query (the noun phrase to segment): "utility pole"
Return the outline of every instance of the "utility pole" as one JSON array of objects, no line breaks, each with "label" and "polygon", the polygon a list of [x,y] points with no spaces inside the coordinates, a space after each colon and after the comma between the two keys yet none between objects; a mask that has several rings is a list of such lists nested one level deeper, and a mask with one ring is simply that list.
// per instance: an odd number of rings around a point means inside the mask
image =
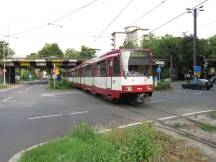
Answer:
[{"label": "utility pole", "polygon": [[203,6],[198,6],[200,7],[195,8],[197,7],[191,9],[189,8],[186,9],[188,13],[192,13],[193,15],[194,28],[193,43],[193,75],[195,75],[196,59],[196,51],[197,47],[196,49],[197,34],[197,12],[200,11],[204,11],[203,8]]},{"label": "utility pole", "polygon": [[194,23],[194,31],[193,46],[193,63],[194,75],[195,73],[195,69],[194,69],[196,65],[196,47],[197,33],[197,8],[195,8],[193,9]]},{"label": "utility pole", "polygon": [[7,84],[5,83],[6,81],[6,77],[5,79],[6,76],[5,75],[6,71],[5,66],[5,54],[4,45],[4,41],[3,44],[3,85]]}]

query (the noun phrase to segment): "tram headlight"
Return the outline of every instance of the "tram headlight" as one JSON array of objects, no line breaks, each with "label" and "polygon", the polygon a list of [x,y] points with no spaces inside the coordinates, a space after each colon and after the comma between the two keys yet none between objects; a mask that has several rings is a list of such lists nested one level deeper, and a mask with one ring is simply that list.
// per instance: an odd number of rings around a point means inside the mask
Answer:
[{"label": "tram headlight", "polygon": [[132,87],[130,86],[126,86],[126,91],[132,91]]}]

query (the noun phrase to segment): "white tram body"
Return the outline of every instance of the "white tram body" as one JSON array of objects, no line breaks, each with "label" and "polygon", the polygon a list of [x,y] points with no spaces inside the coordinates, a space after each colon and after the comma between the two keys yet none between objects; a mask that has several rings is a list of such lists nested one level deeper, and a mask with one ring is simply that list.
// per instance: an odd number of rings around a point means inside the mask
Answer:
[{"label": "white tram body", "polygon": [[125,99],[137,103],[143,103],[145,99],[151,96],[154,89],[153,83],[152,70],[152,55],[150,49],[118,49],[109,52],[103,55],[96,58],[92,59],[77,66],[70,71],[72,76],[71,80],[76,87],[98,94],[105,96],[105,97],[113,100],[120,99]]}]

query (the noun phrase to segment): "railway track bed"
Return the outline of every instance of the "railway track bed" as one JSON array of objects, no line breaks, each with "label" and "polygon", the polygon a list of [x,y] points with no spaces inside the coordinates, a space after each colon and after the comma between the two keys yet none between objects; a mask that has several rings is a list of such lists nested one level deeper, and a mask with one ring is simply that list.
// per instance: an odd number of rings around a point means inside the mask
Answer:
[{"label": "railway track bed", "polygon": [[167,127],[171,127],[177,131],[187,136],[206,144],[216,149],[216,111],[212,111],[212,112],[198,114],[185,116],[176,116],[175,118],[159,121],[161,124]]}]

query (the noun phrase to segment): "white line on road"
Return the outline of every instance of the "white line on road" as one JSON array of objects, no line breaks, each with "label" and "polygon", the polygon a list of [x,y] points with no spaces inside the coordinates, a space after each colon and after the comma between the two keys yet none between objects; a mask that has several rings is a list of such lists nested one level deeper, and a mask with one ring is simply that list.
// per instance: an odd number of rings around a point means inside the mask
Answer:
[{"label": "white line on road", "polygon": [[177,116],[168,116],[170,117],[166,117],[157,119],[157,120],[161,121],[169,119],[177,118]]},{"label": "white line on road", "polygon": [[6,102],[11,99],[13,98],[10,96],[8,97],[3,100],[2,101],[2,102]]},{"label": "white line on road", "polygon": [[88,111],[82,111],[80,112],[68,113],[70,115],[74,115],[79,114],[88,113]]},{"label": "white line on road", "polygon": [[154,103],[165,102],[165,100],[154,100],[156,101],[152,101],[148,102],[149,104]]},{"label": "white line on road", "polygon": [[199,95],[205,93],[201,91],[202,92],[194,93],[192,94],[194,95]]},{"label": "white line on road", "polygon": [[74,94],[83,93],[81,92],[60,92],[58,93],[44,93],[40,96],[52,97],[57,95],[68,94]]},{"label": "white line on road", "polygon": [[[37,119],[49,118],[54,117],[60,117],[65,115],[67,114],[55,114],[53,115],[39,116],[27,118],[30,120]],[[81,112],[67,113],[69,115],[74,115],[86,113],[89,111],[81,111]]]},{"label": "white line on road", "polygon": [[[209,112],[216,111],[216,110],[204,110],[206,111],[202,111],[187,113],[181,115],[186,116],[188,116],[198,114],[205,113]],[[162,118],[156,119],[160,121],[161,121],[169,119],[178,118],[178,116],[170,116]]]},{"label": "white line on road", "polygon": [[215,111],[216,110],[207,110],[203,111],[195,112],[183,114],[185,116],[193,115],[198,114],[210,112]]},{"label": "white line on road", "polygon": [[181,93],[186,91],[176,91],[176,93]]},{"label": "white line on road", "polygon": [[52,115],[42,116],[32,117],[28,118],[29,120],[38,119],[48,118],[53,117],[59,117],[65,115],[63,114],[55,114],[57,115]]},{"label": "white line on road", "polygon": [[123,125],[116,128],[124,128],[133,126],[138,125],[144,124],[141,122],[135,122],[137,123],[132,123],[127,125]]}]

